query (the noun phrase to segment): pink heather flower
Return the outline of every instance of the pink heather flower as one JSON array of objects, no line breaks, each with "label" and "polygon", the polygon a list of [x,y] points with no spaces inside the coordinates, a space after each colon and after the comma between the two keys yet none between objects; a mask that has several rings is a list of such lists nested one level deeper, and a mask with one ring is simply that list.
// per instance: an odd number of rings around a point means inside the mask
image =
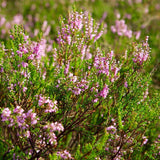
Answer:
[{"label": "pink heather flower", "polygon": [[125,81],[124,86],[126,89],[128,86],[128,85],[127,81]]},{"label": "pink heather flower", "polygon": [[83,21],[83,15],[81,12],[80,14],[77,12],[71,12],[69,15],[69,20],[68,21],[70,25],[73,30],[75,29],[76,30],[81,30],[83,26],[82,19]]},{"label": "pink heather flower", "polygon": [[47,26],[48,22],[45,20],[43,23],[42,27],[42,31],[46,31],[45,30]]},{"label": "pink heather flower", "polygon": [[116,30],[115,26],[111,26],[111,30],[114,34],[116,31]]},{"label": "pink heather flower", "polygon": [[57,101],[52,102],[51,100],[48,100],[48,103],[46,100],[47,106],[47,108],[45,110],[46,113],[50,112],[48,113],[55,112],[58,110],[58,109],[56,105],[57,105]]},{"label": "pink heather flower", "polygon": [[44,105],[46,100],[44,96],[43,98],[40,94],[38,104],[40,107],[41,105],[42,107],[43,103]]},{"label": "pink heather flower", "polygon": [[[95,24],[94,25],[93,20],[90,16],[90,19],[89,16],[87,12],[83,13],[82,11],[81,13],[75,12],[74,11],[69,13],[68,23],[65,24],[63,20],[62,23],[61,27],[58,32],[58,36],[57,40],[60,46],[61,44],[62,46],[68,44],[72,46],[70,47],[74,47],[76,43],[76,46],[81,54],[81,59],[85,59],[83,58],[89,59],[93,56],[92,55],[90,52],[90,46],[86,47],[88,46],[84,45],[91,41],[93,38],[94,42],[102,36],[103,32],[104,29],[100,29],[100,24]],[[84,34],[83,35],[83,36],[80,35]],[[75,34],[77,33],[78,35]]]},{"label": "pink heather flower", "polygon": [[144,93],[143,97],[143,101],[146,99],[149,93],[148,91],[148,87]]},{"label": "pink heather flower", "polygon": [[1,4],[1,5],[4,9],[7,5],[7,2],[5,1],[4,0]]},{"label": "pink heather flower", "polygon": [[46,41],[46,40],[43,39],[38,43],[35,42],[33,45],[33,49],[32,47],[33,51],[33,55],[34,54],[36,59],[39,60],[41,59],[41,57],[45,56]]},{"label": "pink heather flower", "polygon": [[[41,39],[41,41],[37,43],[38,42],[32,42],[32,46],[31,44],[30,49],[32,53],[32,55],[31,53],[28,57],[29,60],[35,60],[33,61],[37,60],[40,61],[42,57],[46,56],[45,55],[46,44],[46,40],[45,39]],[[29,50],[25,50],[26,52]],[[23,51],[24,53],[24,50]]]},{"label": "pink heather flower", "polygon": [[20,14],[18,14],[14,16],[13,19],[13,23],[18,25],[22,24],[23,20],[23,16]]},{"label": "pink heather flower", "polygon": [[73,87],[75,88],[71,91],[76,95],[79,95],[80,94],[82,90],[79,88]]},{"label": "pink heather flower", "polygon": [[142,63],[147,60],[149,55],[147,54],[149,53],[145,53],[144,50],[139,51],[136,55],[135,53],[135,58],[133,58],[133,60],[136,64],[137,61],[140,65],[144,64]]},{"label": "pink heather flower", "polygon": [[28,139],[30,136],[30,131],[26,131],[25,135]]},{"label": "pink heather flower", "polygon": [[26,92],[27,88],[28,87],[23,87],[23,92]]},{"label": "pink heather flower", "polygon": [[116,20],[116,27],[115,25],[116,29],[116,30],[119,36],[121,36],[125,33],[127,32],[127,25],[126,25],[124,20]]},{"label": "pink heather flower", "polygon": [[136,31],[138,32],[134,32],[135,36],[136,36],[136,40],[138,40],[140,38],[141,32],[142,31]]},{"label": "pink heather flower", "polygon": [[81,82],[78,82],[76,86],[80,89],[82,90],[80,91],[86,91],[84,90],[88,89],[89,86],[88,85],[89,82],[83,79],[82,78]]},{"label": "pink heather flower", "polygon": [[21,114],[25,111],[19,106],[17,106],[14,110],[13,112],[16,113]]},{"label": "pink heather flower", "polygon": [[107,132],[108,130],[111,134],[115,134],[116,130],[117,132],[116,126],[115,128],[112,124],[111,126],[107,127]]},{"label": "pink heather flower", "polygon": [[110,63],[107,57],[102,57],[96,56],[94,62],[94,66],[97,67],[95,68],[99,70],[99,73],[102,73],[107,75],[108,77],[109,75],[109,63]]},{"label": "pink heather flower", "polygon": [[49,35],[51,28],[51,26],[48,26],[46,29],[46,30],[43,35],[45,36]]},{"label": "pink heather flower", "polygon": [[1,73],[4,72],[4,68],[2,66],[0,70]]},{"label": "pink heather flower", "polygon": [[72,159],[71,154],[66,150],[62,151],[64,152],[57,152],[57,155],[61,157],[63,159]]},{"label": "pink heather flower", "polygon": [[22,62],[22,65],[25,69],[28,65],[28,63],[24,62]]},{"label": "pink heather flower", "polygon": [[55,122],[56,123],[51,123],[49,126],[51,132],[58,131],[59,132],[64,130],[64,128],[61,123]]},{"label": "pink heather flower", "polygon": [[143,136],[143,145],[145,145],[148,141],[147,137],[145,136]]},{"label": "pink heather flower", "polygon": [[30,54],[32,55],[28,56],[29,61],[30,60],[34,60],[34,54]]},{"label": "pink heather flower", "polygon": [[98,102],[99,99],[97,98],[93,100],[94,103]]},{"label": "pink heather flower", "polygon": [[53,112],[56,112],[58,109],[56,105],[57,105],[57,101],[52,102],[50,99],[46,99],[44,96],[43,98],[40,94],[39,98],[38,105],[41,106],[45,104],[47,104],[46,107],[45,112],[47,113],[51,112],[49,113]]},{"label": "pink heather flower", "polygon": [[95,36],[94,41],[95,42],[96,41],[103,35],[103,31],[101,31]]},{"label": "pink heather flower", "polygon": [[72,40],[71,36],[67,36],[66,39],[68,44],[70,45],[71,43],[71,38]]},{"label": "pink heather flower", "polygon": [[100,19],[100,23],[101,23],[105,20],[107,16],[107,12],[104,12],[102,18]]},{"label": "pink heather flower", "polygon": [[128,29],[127,25],[126,25],[124,20],[116,20],[115,25],[116,26],[111,26],[111,30],[114,34],[116,31],[118,35],[121,36],[127,36],[129,38],[133,37],[132,36],[132,32],[133,31],[129,30]]},{"label": "pink heather flower", "polygon": [[133,37],[132,36],[132,31],[131,30],[127,30],[127,33],[126,31],[124,35],[129,38]]},{"label": "pink heather flower", "polygon": [[137,46],[135,47],[134,58],[133,59],[134,63],[137,63],[141,65],[144,64],[142,63],[148,60],[149,56],[150,49],[148,43],[148,37],[146,37],[146,41],[144,42],[143,43],[141,48]]},{"label": "pink heather flower", "polygon": [[125,18],[130,19],[131,19],[131,14],[125,14]]},{"label": "pink heather flower", "polygon": [[46,71],[44,71],[42,77],[44,81],[46,77]]},{"label": "pink heather flower", "polygon": [[0,22],[0,27],[4,24],[6,20],[5,17],[1,17]]},{"label": "pink heather flower", "polygon": [[19,127],[21,127],[25,125],[26,114],[22,113],[24,114],[18,115],[20,116],[16,116],[16,121]]},{"label": "pink heather flower", "polygon": [[112,125],[108,127],[107,126],[107,131],[114,130],[118,130]]},{"label": "pink heather flower", "polygon": [[[102,73],[107,75],[111,81],[112,82],[113,82],[119,78],[118,73],[121,67],[122,66],[117,67],[118,64],[117,63],[113,58],[113,53],[114,55],[113,51],[112,51],[105,56],[107,57],[102,57],[102,54],[100,50],[98,48],[97,50],[97,55],[95,57],[94,62],[93,66],[94,65],[95,68],[99,70],[98,73]],[[114,75],[112,74],[113,72],[114,74]]]},{"label": "pink heather flower", "polygon": [[19,57],[22,57],[23,56],[23,52],[19,50],[15,51],[18,53]]},{"label": "pink heather flower", "polygon": [[106,146],[105,151],[109,151],[109,148],[107,147]]},{"label": "pink heather flower", "polygon": [[101,90],[99,95],[104,98],[106,98],[109,92],[108,84],[107,86],[106,83],[102,91]]},{"label": "pink heather flower", "polygon": [[109,60],[112,60],[114,53],[112,50],[108,55],[109,55]]},{"label": "pink heather flower", "polygon": [[34,31],[34,36],[37,36],[39,32],[38,28],[37,30],[36,28]]},{"label": "pink heather flower", "polygon": [[26,45],[25,43],[24,45],[19,47],[19,51],[25,54],[28,53],[28,50],[25,45]]},{"label": "pink heather flower", "polygon": [[65,69],[64,74],[68,74],[69,70],[70,63],[68,62],[66,65]]},{"label": "pink heather flower", "polygon": [[9,120],[7,119],[10,117],[11,113],[12,112],[8,109],[10,108],[5,108],[2,112],[1,116],[2,120],[3,121]]},{"label": "pink heather flower", "polygon": [[10,123],[9,123],[8,127],[13,127],[11,126],[15,125],[14,120],[13,118],[10,118],[8,119]]},{"label": "pink heather flower", "polygon": [[69,76],[70,78],[70,82],[71,80],[74,84],[77,80],[77,76],[73,76],[73,74],[71,72]]},{"label": "pink heather flower", "polygon": [[57,139],[56,141],[57,138],[55,134],[51,132],[49,134],[49,141],[51,144],[52,145],[56,145],[57,143]]},{"label": "pink heather flower", "polygon": [[[28,43],[29,36],[24,34],[23,32],[23,37],[25,42],[26,42],[27,45]],[[26,50],[25,46],[24,47]],[[28,51],[27,50],[27,52],[28,52]],[[26,52],[25,51],[25,53],[26,53]]]},{"label": "pink heather flower", "polygon": [[30,118],[31,120],[31,124],[34,124],[32,125],[36,124],[38,119],[36,117],[36,113],[31,112],[34,110],[30,109],[26,114],[26,118]]}]

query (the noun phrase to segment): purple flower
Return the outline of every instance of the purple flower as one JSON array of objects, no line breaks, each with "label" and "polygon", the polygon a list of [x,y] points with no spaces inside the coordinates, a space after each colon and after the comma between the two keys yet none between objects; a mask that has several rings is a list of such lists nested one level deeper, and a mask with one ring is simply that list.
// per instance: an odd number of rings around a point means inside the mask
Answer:
[{"label": "purple flower", "polygon": [[31,124],[34,124],[32,125],[36,124],[38,119],[36,117],[36,113],[31,112],[34,110],[30,109],[26,114],[26,117],[30,119],[31,120]]},{"label": "purple flower", "polygon": [[82,90],[79,88],[73,87],[75,88],[71,91],[76,95],[79,95],[80,94]]},{"label": "purple flower", "polygon": [[0,27],[4,24],[6,20],[5,17],[2,17],[0,20]]},{"label": "purple flower", "polygon": [[72,159],[71,154],[66,150],[62,151],[64,152],[57,152],[57,155],[61,157],[63,159]]},{"label": "purple flower", "polygon": [[107,127],[107,131],[113,130],[117,130],[116,129],[115,127],[111,125],[112,126]]},{"label": "purple flower", "polygon": [[22,65],[25,69],[28,65],[28,63],[24,62],[22,62]]},{"label": "purple flower", "polygon": [[143,138],[143,145],[145,145],[148,141],[147,137],[145,136],[141,137]]},{"label": "purple flower", "polygon": [[102,91],[101,90],[99,95],[104,98],[106,98],[109,92],[108,84],[107,86],[106,83]]},{"label": "purple flower", "polygon": [[64,130],[64,128],[61,123],[55,122],[56,123],[51,123],[50,126],[50,130],[53,131],[59,131],[59,132]]},{"label": "purple flower", "polygon": [[44,105],[46,100],[44,96],[43,98],[40,94],[38,104],[40,107],[41,105],[42,107],[43,103]]},{"label": "purple flower", "polygon": [[50,132],[49,137],[49,141],[53,146],[53,144],[56,145],[57,143],[57,139],[56,141],[57,138],[55,134]]},{"label": "purple flower", "polygon": [[12,112],[8,109],[10,108],[5,108],[2,112],[1,116],[2,120],[3,121],[9,120],[7,119],[10,117],[11,113]]},{"label": "purple flower", "polygon": [[45,110],[46,113],[51,112],[49,113],[53,112],[56,112],[58,109],[56,105],[57,105],[57,101],[52,102],[51,100],[48,100],[48,103],[46,100],[47,106],[47,108]]},{"label": "purple flower", "polygon": [[114,34],[116,31],[118,35],[121,36],[127,36],[129,38],[133,37],[132,36],[132,31],[130,30],[128,30],[128,28],[126,24],[125,25],[125,20],[116,20],[115,25],[116,26],[111,26],[111,30]]},{"label": "purple flower", "polygon": [[22,114],[24,110],[19,106],[17,106],[14,110],[13,112],[15,113]]},{"label": "purple flower", "polygon": [[27,88],[28,87],[23,87],[23,92],[26,92]]},{"label": "purple flower", "polygon": [[66,65],[65,69],[64,74],[68,74],[69,70],[70,63],[68,62]]},{"label": "purple flower", "polygon": [[99,99],[97,98],[93,100],[94,103],[98,102]]},{"label": "purple flower", "polygon": [[51,133],[52,132],[57,131],[59,132],[64,130],[64,128],[62,124],[57,122],[52,123],[54,122],[51,123],[44,126],[44,129],[49,129]]},{"label": "purple flower", "polygon": [[26,131],[25,135],[28,139],[30,136],[30,131]]},{"label": "purple flower", "polygon": [[144,64],[142,63],[148,60],[149,56],[150,49],[148,43],[148,37],[146,37],[146,41],[144,43],[143,41],[142,47],[138,47],[138,46],[135,47],[134,58],[133,59],[134,63],[137,63],[141,65]]},{"label": "purple flower", "polygon": [[25,122],[26,116],[27,115],[23,114],[19,116],[16,116],[16,122],[17,122],[19,127],[21,127],[25,125]]},{"label": "purple flower", "polygon": [[138,40],[140,38],[141,32],[142,31],[136,31],[138,32],[134,32],[135,36],[136,36],[136,40]]},{"label": "purple flower", "polygon": [[2,66],[0,70],[1,73],[4,72],[4,68]]},{"label": "purple flower", "polygon": [[127,81],[125,81],[124,86],[126,89],[128,86],[128,85]]}]

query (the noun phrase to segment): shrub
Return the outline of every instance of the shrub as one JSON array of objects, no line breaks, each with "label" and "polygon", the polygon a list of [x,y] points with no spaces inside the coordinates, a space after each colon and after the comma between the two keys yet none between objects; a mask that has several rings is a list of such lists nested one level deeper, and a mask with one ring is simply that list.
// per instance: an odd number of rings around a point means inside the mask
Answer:
[{"label": "shrub", "polygon": [[42,38],[34,42],[26,35],[21,27],[17,26],[11,31],[10,38],[6,45],[1,44],[1,70],[0,74],[1,94],[0,99],[1,111],[2,145],[8,144],[6,151],[2,156],[4,158],[33,159],[37,158],[64,159],[129,159],[158,159],[158,132],[155,127],[159,122],[159,93],[150,94],[151,74],[144,71],[150,61],[150,49],[148,43],[148,36],[143,43],[133,43],[120,58],[116,58],[112,50],[106,53],[102,51],[97,41],[101,36],[105,29],[93,20],[91,16],[86,12],[80,12],[72,11],[66,20],[62,19],[58,30],[57,41],[54,45],[53,53],[47,51],[46,41]]}]

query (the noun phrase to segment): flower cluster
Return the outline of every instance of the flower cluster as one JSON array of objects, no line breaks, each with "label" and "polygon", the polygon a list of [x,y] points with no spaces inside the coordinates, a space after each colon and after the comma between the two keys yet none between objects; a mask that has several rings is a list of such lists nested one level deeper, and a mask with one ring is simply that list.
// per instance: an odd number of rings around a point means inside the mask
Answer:
[{"label": "flower cluster", "polygon": [[70,90],[76,95],[78,95],[82,92],[88,89],[89,85],[88,87],[89,83],[89,82],[83,79],[82,78],[81,82],[77,82],[76,85],[77,86],[72,89],[68,89]]},{"label": "flower cluster", "polygon": [[44,112],[46,113],[57,112],[58,109],[56,105],[57,105],[57,101],[54,101],[54,102],[49,99],[50,98],[47,99],[41,95],[39,95],[38,105],[41,106],[45,105],[43,106],[45,106],[45,111]]},{"label": "flower cluster", "polygon": [[37,122],[39,119],[36,115],[36,113],[31,109],[27,112],[25,113],[23,108],[20,107],[22,106],[17,106],[13,111],[13,113],[10,109],[6,108],[3,110],[1,115],[2,121],[6,121],[6,122],[10,121],[9,125],[7,126],[12,127],[14,125],[15,125],[20,128],[24,129],[28,128],[30,124],[33,125],[37,124]]},{"label": "flower cluster", "polygon": [[73,159],[70,153],[66,150],[59,152],[57,152],[57,155],[61,157],[63,159]]},{"label": "flower cluster", "polygon": [[129,30],[126,24],[125,25],[125,20],[116,20],[115,25],[113,26],[111,26],[111,31],[114,33],[116,33],[120,36],[125,36],[129,38],[133,37],[132,36],[132,30]]},{"label": "flower cluster", "polygon": [[135,50],[133,54],[134,54],[134,56],[133,61],[138,64],[141,65],[146,61],[148,60],[149,56],[150,48],[148,42],[148,35],[146,38],[146,41],[142,43],[142,44],[139,48],[138,44],[136,47],[135,45]]},{"label": "flower cluster", "polygon": [[[71,55],[73,54],[73,50],[76,49],[78,53],[80,53],[81,60],[82,59],[91,59],[92,55],[90,52],[91,45],[89,43],[93,41],[94,42],[98,40],[102,35],[104,30],[100,28],[100,24],[94,24],[93,19],[89,16],[88,12],[81,13],[75,12],[72,11],[69,15],[68,22],[65,24],[63,19],[61,23],[62,27],[63,28],[60,28],[58,32],[58,36],[57,40],[59,44],[59,45],[64,46],[68,44],[69,46],[70,44],[70,49]],[[67,51],[66,51],[67,53],[69,52]]]},{"label": "flower cluster", "polygon": [[110,81],[113,82],[119,78],[118,72],[120,71],[121,67],[122,66],[118,66],[118,65],[114,59],[112,58],[114,58],[113,55],[113,51],[111,51],[111,52],[107,54],[108,55],[104,57],[101,52],[99,48],[97,50],[97,55],[95,57],[94,61],[94,65],[98,71],[98,73],[102,73],[109,77]]}]

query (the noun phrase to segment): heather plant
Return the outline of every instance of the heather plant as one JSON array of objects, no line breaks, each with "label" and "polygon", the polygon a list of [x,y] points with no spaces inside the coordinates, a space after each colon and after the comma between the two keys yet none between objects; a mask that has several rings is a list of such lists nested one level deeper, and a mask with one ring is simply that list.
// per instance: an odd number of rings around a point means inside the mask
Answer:
[{"label": "heather plant", "polygon": [[113,49],[116,56],[124,53],[126,46],[130,43],[136,39],[142,41],[146,35],[150,36],[149,42],[152,49],[152,62],[146,70],[151,71],[154,65],[158,68],[154,75],[154,84],[156,88],[159,88],[159,37],[159,13],[160,5],[158,0],[154,0],[150,1],[146,0],[115,0],[111,1],[93,0],[84,0],[86,1],[78,0],[55,0],[54,2],[51,0],[34,0],[34,2],[31,0],[26,1],[22,0],[16,0],[12,1],[2,0],[0,3],[0,38],[4,40],[8,38],[9,29],[15,24],[22,24],[30,36],[35,38],[40,34],[41,30],[45,36],[48,45],[47,49],[51,51],[52,49],[52,44],[55,39],[56,32],[56,28],[58,24],[58,17],[61,15],[65,16],[65,14],[71,7],[74,3],[79,8],[89,11],[96,20],[104,23],[107,27],[107,33],[109,34],[104,34],[101,45],[104,50],[109,47]]},{"label": "heather plant", "polygon": [[[43,36],[35,41],[31,40],[28,35],[24,32],[22,27],[16,26],[10,33],[10,40],[5,44],[1,43],[0,72],[1,79],[0,80],[1,94],[0,98],[1,116],[1,146],[5,146],[1,157],[4,159],[34,159],[38,158],[51,159],[74,159],[78,160],[83,159],[159,159],[159,132],[156,127],[159,122],[159,104],[160,96],[158,92],[150,93],[151,73],[145,72],[145,68],[150,64],[150,48],[148,42],[148,37],[141,43],[132,43],[126,50],[121,57],[116,57],[113,50],[108,49],[108,52],[102,50],[98,40],[105,32],[106,28],[95,22],[88,12],[77,12],[76,10],[69,12],[67,19],[61,18],[56,41],[52,52],[47,50],[46,41]],[[43,24],[45,29],[46,23]]]}]

